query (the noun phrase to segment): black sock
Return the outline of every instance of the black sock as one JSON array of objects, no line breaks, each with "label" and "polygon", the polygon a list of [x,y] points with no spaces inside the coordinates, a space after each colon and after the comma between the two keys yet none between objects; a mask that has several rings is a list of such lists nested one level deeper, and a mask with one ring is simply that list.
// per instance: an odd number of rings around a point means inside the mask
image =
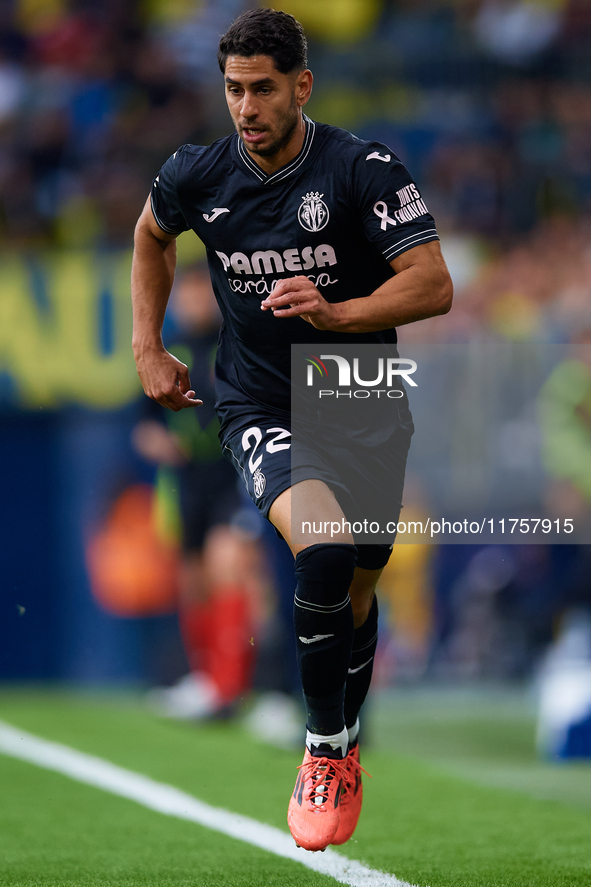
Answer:
[{"label": "black sock", "polygon": [[325,735],[337,734],[344,728],[344,694],[350,660],[354,629],[349,589],[354,573],[357,551],[354,545],[338,544],[316,544],[299,553],[294,561],[297,583],[294,604],[294,623],[298,661],[307,713],[307,726],[310,732]]},{"label": "black sock", "polygon": [[354,726],[360,710],[369,690],[372,674],[378,634],[378,609],[377,598],[375,594],[367,619],[364,624],[355,630],[346,686],[344,707],[345,723],[348,729]]}]

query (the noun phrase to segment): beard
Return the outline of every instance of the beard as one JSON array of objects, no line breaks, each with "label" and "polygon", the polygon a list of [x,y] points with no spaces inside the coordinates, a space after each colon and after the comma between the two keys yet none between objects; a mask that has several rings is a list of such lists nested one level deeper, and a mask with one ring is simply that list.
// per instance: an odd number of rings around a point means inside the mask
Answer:
[{"label": "beard", "polygon": [[261,147],[254,145],[249,145],[244,142],[245,146],[249,152],[254,153],[262,157],[271,157],[279,153],[291,140],[299,122],[298,106],[294,98],[290,106],[281,116],[278,120],[273,132],[274,138],[271,144],[265,147]]}]

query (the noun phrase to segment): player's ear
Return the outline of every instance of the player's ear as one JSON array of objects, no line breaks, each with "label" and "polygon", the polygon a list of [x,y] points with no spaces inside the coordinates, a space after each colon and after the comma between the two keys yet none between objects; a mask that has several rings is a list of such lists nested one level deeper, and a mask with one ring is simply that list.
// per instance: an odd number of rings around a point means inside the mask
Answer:
[{"label": "player's ear", "polygon": [[296,80],[295,89],[296,101],[300,107],[304,106],[308,101],[312,92],[313,78],[312,72],[307,69],[298,73]]}]

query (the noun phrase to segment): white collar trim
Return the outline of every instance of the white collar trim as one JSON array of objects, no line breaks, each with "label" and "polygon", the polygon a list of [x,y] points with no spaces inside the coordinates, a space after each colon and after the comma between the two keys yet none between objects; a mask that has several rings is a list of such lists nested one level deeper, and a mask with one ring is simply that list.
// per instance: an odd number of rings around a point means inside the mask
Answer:
[{"label": "white collar trim", "polygon": [[306,125],[306,129],[303,146],[301,150],[298,154],[287,166],[283,167],[275,173],[271,175],[267,175],[252,159],[248,153],[240,137],[236,134],[238,141],[238,153],[246,166],[261,182],[268,183],[285,179],[297,171],[306,160],[310,152],[314,139],[316,123],[304,114],[304,120]]}]

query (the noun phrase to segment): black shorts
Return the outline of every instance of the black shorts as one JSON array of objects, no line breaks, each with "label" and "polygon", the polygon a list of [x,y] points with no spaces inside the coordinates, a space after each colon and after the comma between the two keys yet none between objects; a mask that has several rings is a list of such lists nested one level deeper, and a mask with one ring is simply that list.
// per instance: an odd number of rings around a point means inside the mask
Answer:
[{"label": "black shorts", "polygon": [[[414,427],[410,414],[407,410],[404,419],[386,443],[376,447],[367,447],[340,437],[332,439],[298,439],[292,448],[291,430],[284,419],[276,421],[270,415],[253,417],[252,425],[233,433],[230,426],[222,442],[223,451],[238,472],[249,494],[263,516],[267,517],[273,501],[285,490],[304,480],[315,479],[325,482],[332,490],[347,520],[351,522],[352,533],[359,550],[358,566],[368,569],[380,569],[387,562],[396,534],[395,525],[400,513],[407,456]],[[370,535],[355,530],[359,525],[358,518],[363,515],[365,502],[378,503],[378,512],[388,517],[380,522],[378,533]],[[364,490],[360,501],[359,489]]]},{"label": "black shorts", "polygon": [[218,462],[203,464],[190,463],[178,470],[182,542],[182,550],[187,552],[200,550],[203,546],[207,533],[215,526],[230,524],[241,506],[240,495],[235,474],[225,460],[220,458]]}]

